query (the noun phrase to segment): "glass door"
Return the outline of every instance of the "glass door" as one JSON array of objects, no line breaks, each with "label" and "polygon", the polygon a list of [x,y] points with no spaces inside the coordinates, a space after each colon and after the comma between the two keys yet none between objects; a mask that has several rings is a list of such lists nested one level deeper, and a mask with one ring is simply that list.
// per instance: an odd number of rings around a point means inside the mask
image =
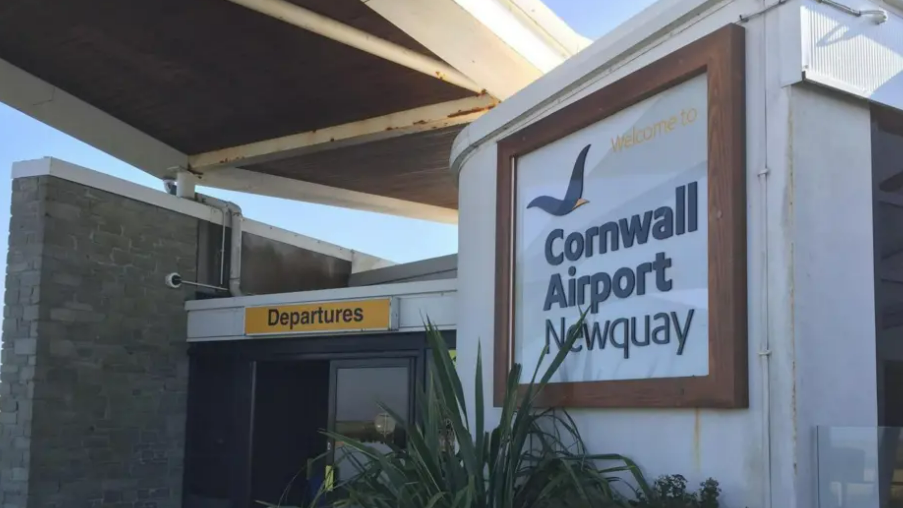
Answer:
[{"label": "glass door", "polygon": [[[374,448],[388,452],[390,444],[404,446],[406,437],[400,425],[380,407],[380,403],[390,408],[402,418],[410,423],[412,411],[413,358],[382,358],[378,359],[342,360],[331,362],[330,389],[330,407],[329,430],[356,440]],[[351,478],[359,471],[357,464],[366,464],[367,458],[340,441],[331,441],[329,445],[329,456],[326,481],[328,486],[336,486]]]}]

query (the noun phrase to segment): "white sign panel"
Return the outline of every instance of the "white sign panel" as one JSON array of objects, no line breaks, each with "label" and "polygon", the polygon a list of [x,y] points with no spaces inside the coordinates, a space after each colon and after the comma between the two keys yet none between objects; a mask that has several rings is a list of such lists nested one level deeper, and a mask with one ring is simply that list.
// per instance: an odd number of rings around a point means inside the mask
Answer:
[{"label": "white sign panel", "polygon": [[707,164],[707,80],[703,74],[517,159],[514,291],[514,360],[531,373],[547,344],[551,349],[544,362],[550,361],[583,310],[589,309],[582,335],[551,382],[580,382],[701,376],[709,375]]}]

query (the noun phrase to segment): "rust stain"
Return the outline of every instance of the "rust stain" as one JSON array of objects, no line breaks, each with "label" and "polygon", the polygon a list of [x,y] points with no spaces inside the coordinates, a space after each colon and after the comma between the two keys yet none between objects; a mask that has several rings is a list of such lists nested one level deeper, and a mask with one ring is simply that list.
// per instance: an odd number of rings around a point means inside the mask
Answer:
[{"label": "rust stain", "polygon": [[701,435],[701,420],[700,409],[696,408],[694,411],[694,429],[693,446],[694,466],[696,471],[701,470],[701,451],[700,447],[701,443],[700,441]]},{"label": "rust stain", "polygon": [[489,106],[481,107],[477,107],[465,110],[460,110],[448,115],[447,114],[447,118],[454,118],[467,115],[484,111],[488,111],[495,107],[493,104]]},{"label": "rust stain", "polygon": [[423,125],[429,123],[425,120],[418,120],[413,123],[413,125]]},{"label": "rust stain", "polygon": [[[795,305],[795,265],[790,263],[788,276],[789,286],[789,306],[790,312],[789,323],[791,331],[789,335],[790,351],[794,352],[791,357],[792,381],[791,385],[792,439],[794,448],[798,448],[797,382],[797,369],[795,337],[795,317],[796,312]],[[786,215],[789,219],[790,227],[793,228],[795,181],[795,169],[793,156],[794,150],[794,122],[793,107],[788,109],[788,146],[787,169],[788,173],[787,210]],[[794,259],[795,244],[791,235],[786,236],[791,236],[788,242],[789,246],[789,259]],[[794,452],[793,469],[795,474],[798,470],[798,461]]]}]

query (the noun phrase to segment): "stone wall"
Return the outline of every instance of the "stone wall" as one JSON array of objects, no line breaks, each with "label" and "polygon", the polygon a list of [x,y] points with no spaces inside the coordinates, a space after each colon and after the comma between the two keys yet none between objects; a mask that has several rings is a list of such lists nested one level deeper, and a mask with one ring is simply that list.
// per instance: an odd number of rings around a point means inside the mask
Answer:
[{"label": "stone wall", "polygon": [[27,503],[30,457],[31,427],[33,414],[34,376],[36,361],[37,318],[35,308],[40,299],[40,275],[42,250],[44,203],[47,188],[35,179],[13,181],[12,208],[16,212],[11,215],[3,327],[0,362],[0,506],[14,508],[24,507]]},{"label": "stone wall", "polygon": [[178,270],[187,280],[195,280],[198,219],[49,176],[15,179],[13,189],[0,379],[0,508],[119,507],[175,508],[181,505],[187,378],[184,301],[188,291],[173,291],[163,284],[165,274]]}]

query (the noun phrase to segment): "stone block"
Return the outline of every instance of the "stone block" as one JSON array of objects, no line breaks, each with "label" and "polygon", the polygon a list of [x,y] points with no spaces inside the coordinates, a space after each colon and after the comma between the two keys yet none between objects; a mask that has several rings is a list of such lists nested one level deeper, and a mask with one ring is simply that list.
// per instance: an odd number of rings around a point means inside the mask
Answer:
[{"label": "stone block", "polygon": [[76,316],[77,312],[71,309],[61,308],[57,308],[55,309],[51,309],[50,313],[50,317],[52,321],[67,322],[72,322],[76,321]]},{"label": "stone block", "polygon": [[122,502],[124,498],[122,491],[110,490],[103,493],[103,504]]},{"label": "stone block", "polygon": [[46,495],[57,493],[61,491],[61,486],[59,481],[39,481],[34,484],[34,489]]},{"label": "stone block", "polygon": [[38,305],[28,305],[23,307],[23,319],[30,321],[39,320],[40,306]]},{"label": "stone block", "polygon": [[109,233],[117,235],[123,235],[126,229],[121,224],[114,222],[99,221],[97,225],[97,230],[102,232]]},{"label": "stone block", "polygon": [[104,491],[118,491],[135,490],[138,488],[139,482],[137,478],[118,478],[104,479],[99,483]]},{"label": "stone block", "polygon": [[62,272],[64,273],[56,273],[51,276],[51,283],[58,284],[77,287],[81,285],[84,278],[80,275]]},{"label": "stone block", "polygon": [[37,348],[37,340],[33,338],[19,338],[14,340],[14,353],[18,355],[35,355]]},{"label": "stone block", "polygon": [[12,317],[13,311],[13,306],[8,305],[3,308],[3,333],[8,334],[15,334],[17,329],[19,328],[19,324],[16,319]]},{"label": "stone block", "polygon": [[18,376],[19,376],[18,372],[12,372],[4,370],[0,372],[0,381],[7,383],[14,383],[18,382]]},{"label": "stone block", "polygon": [[79,250],[79,246],[78,237],[73,234],[69,231],[63,230],[56,230],[52,231],[47,231],[43,237],[43,242],[45,246],[51,246],[69,249],[74,252]]},{"label": "stone block", "polygon": [[61,339],[50,340],[50,353],[52,356],[63,357],[70,357],[74,356],[76,351],[74,343],[72,341]]},{"label": "stone block", "polygon": [[101,290],[103,295],[106,297],[116,296],[124,294],[126,285],[124,281],[117,279],[111,280],[106,280],[102,282]]},{"label": "stone block", "polygon": [[[24,400],[17,401],[18,409],[20,416],[23,420],[31,420],[33,415],[33,401],[26,399],[22,399]],[[27,437],[23,432],[22,436]]]},{"label": "stone block", "polygon": [[131,244],[130,239],[125,236],[121,233],[114,233],[97,229],[96,229],[91,232],[89,236],[92,242],[102,247],[112,249],[117,249],[128,250]]},{"label": "stone block", "polygon": [[34,270],[30,270],[32,271],[21,272],[15,275],[18,279],[18,288],[30,288],[36,286],[40,284],[41,272]]},{"label": "stone block", "polygon": [[74,391],[78,381],[77,371],[71,367],[59,367],[51,369],[47,372],[46,381],[51,384],[64,387],[66,391],[70,393]]},{"label": "stone block", "polygon": [[19,375],[19,382],[23,384],[34,379],[35,373],[35,367],[29,366],[25,366],[20,368]]},{"label": "stone block", "polygon": [[88,303],[81,302],[77,301],[68,301],[63,304],[64,307],[70,309],[80,311],[94,311],[94,306]]},{"label": "stone block", "polygon": [[5,290],[4,298],[4,302],[6,305],[15,304],[19,303],[19,290],[16,288],[9,288]]},{"label": "stone block", "polygon": [[15,481],[11,479],[9,480],[4,480],[0,485],[0,492],[3,492],[5,494],[21,494],[25,493],[27,488],[27,484],[23,481]]},{"label": "stone block", "polygon": [[139,490],[137,494],[139,499],[145,500],[152,499],[156,500],[163,499],[167,499],[171,497],[171,490],[167,488],[153,488],[151,489],[143,489]]}]

